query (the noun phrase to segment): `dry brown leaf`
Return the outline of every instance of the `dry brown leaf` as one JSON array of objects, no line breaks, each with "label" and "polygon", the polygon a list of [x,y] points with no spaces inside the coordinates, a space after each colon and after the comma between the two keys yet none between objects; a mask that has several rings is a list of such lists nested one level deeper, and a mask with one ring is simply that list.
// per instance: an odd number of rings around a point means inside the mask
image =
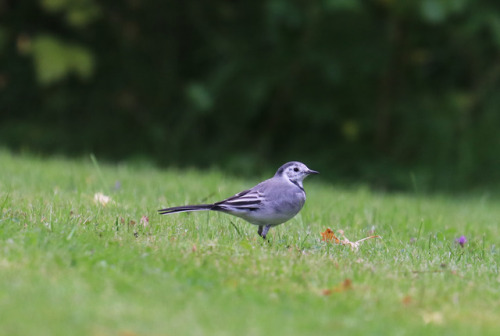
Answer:
[{"label": "dry brown leaf", "polygon": [[326,296],[330,295],[333,293],[338,293],[353,289],[352,288],[352,280],[348,278],[347,278],[342,282],[336,286],[330,289],[323,289],[321,293]]},{"label": "dry brown leaf", "polygon": [[411,304],[413,300],[411,296],[409,295],[405,295],[407,296],[403,297],[402,301],[401,301],[403,305],[407,306]]},{"label": "dry brown leaf", "polygon": [[369,236],[354,242],[352,242],[344,235],[344,231],[342,230],[338,230],[338,234],[343,238],[339,239],[334,233],[331,229],[327,228],[324,232],[321,233],[322,237],[322,241],[334,243],[343,245],[347,245],[351,247],[352,250],[356,251],[358,250],[361,243],[369,239],[377,238],[381,238],[381,237],[377,235]]},{"label": "dry brown leaf", "polygon": [[326,231],[321,233],[322,237],[322,239],[320,240],[327,242],[333,242],[339,244],[340,244],[340,240],[336,237],[333,231],[329,228],[328,228],[325,230]]},{"label": "dry brown leaf", "polygon": [[323,294],[321,295],[327,296],[331,294],[332,294],[332,290],[330,289],[323,289],[321,293]]},{"label": "dry brown leaf", "polygon": [[341,292],[346,291],[352,289],[352,280],[348,278],[347,277],[344,281],[333,289],[334,292]]}]

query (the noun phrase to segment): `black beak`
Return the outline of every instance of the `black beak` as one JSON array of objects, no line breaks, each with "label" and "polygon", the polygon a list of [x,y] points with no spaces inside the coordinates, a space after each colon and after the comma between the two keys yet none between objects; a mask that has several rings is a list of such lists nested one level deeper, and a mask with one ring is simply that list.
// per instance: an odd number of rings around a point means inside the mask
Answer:
[{"label": "black beak", "polygon": [[319,174],[319,172],[314,170],[309,169],[307,172],[307,174]]}]

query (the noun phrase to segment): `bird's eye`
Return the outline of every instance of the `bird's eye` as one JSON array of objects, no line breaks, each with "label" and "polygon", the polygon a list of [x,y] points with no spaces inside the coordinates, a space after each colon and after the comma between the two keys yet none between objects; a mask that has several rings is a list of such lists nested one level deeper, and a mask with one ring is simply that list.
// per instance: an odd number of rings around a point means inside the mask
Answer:
[{"label": "bird's eye", "polygon": [[292,170],[294,170],[294,172],[298,172],[299,170],[300,169],[296,167]]}]

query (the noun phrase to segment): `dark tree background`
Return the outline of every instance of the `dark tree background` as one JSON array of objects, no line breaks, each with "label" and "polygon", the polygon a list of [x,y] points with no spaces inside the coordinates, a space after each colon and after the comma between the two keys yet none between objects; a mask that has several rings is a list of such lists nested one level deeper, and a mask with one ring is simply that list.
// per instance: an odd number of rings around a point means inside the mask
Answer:
[{"label": "dark tree background", "polygon": [[500,176],[500,2],[495,0],[415,0],[401,1],[379,0],[212,0],[103,1],[93,0],[0,0],[0,146],[39,153],[58,153],[80,155],[91,152],[111,160],[140,157],[165,165],[217,166],[244,174],[275,168],[288,159],[302,160],[337,181],[362,181],[386,189],[412,188],[452,190],[499,185]]}]

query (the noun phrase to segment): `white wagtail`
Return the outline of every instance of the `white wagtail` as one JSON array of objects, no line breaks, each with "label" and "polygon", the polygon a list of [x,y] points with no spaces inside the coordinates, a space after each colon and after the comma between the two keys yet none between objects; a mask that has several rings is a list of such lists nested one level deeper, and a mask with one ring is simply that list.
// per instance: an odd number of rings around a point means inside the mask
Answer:
[{"label": "white wagtail", "polygon": [[303,186],[303,182],[304,178],[311,174],[318,174],[318,172],[310,169],[304,164],[300,162],[293,161],[285,164],[279,168],[274,176],[258,184],[252,188],[241,192],[233,196],[222,201],[210,204],[190,205],[166,208],[157,211],[161,214],[168,214],[182,212],[209,210],[217,211],[227,213],[241,218],[254,225],[258,225],[258,234],[265,239],[268,232],[271,227],[284,223],[294,217],[302,208],[306,199],[306,195]]}]

